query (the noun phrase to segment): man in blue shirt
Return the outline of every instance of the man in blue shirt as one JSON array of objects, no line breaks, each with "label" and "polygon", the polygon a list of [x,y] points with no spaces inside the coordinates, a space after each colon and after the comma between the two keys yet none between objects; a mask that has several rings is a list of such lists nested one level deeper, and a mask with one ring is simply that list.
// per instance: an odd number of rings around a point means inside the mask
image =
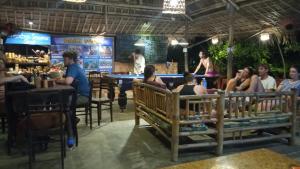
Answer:
[{"label": "man in blue shirt", "polygon": [[[77,90],[77,100],[76,104],[78,105],[82,105],[88,102],[89,100],[89,93],[90,89],[89,82],[87,78],[83,69],[76,63],[77,61],[77,53],[72,51],[63,52],[64,64],[67,68],[66,75],[65,79],[57,80],[56,82],[60,84],[71,85],[75,82],[76,82]],[[68,121],[68,136],[67,143],[69,147],[73,147],[73,146],[75,142],[73,135],[72,126],[72,124],[70,120],[66,120]],[[67,115],[67,119],[71,119],[71,112],[70,112],[65,115]]]},{"label": "man in blue shirt", "polygon": [[88,102],[89,92],[90,88],[88,79],[87,78],[83,69],[76,63],[77,61],[77,53],[72,51],[68,51],[63,53],[64,63],[65,66],[67,66],[66,77],[65,79],[59,80],[56,82],[62,84],[70,85],[76,81],[78,89],[77,90],[78,94],[77,99],[77,105],[81,105]]}]

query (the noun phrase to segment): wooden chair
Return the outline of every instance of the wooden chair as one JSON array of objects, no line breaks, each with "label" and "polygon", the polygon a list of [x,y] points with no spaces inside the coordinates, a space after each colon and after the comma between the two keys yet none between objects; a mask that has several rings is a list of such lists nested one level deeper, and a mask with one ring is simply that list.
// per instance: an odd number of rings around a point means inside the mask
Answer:
[{"label": "wooden chair", "polygon": [[[92,129],[92,99],[93,85],[93,81],[89,81],[90,89],[89,93],[88,102],[85,103],[81,105],[76,105],[76,116],[85,116],[85,122],[87,126],[88,124],[88,119],[90,124],[90,129]],[[85,109],[83,110],[77,110],[79,109]],[[77,87],[76,88],[77,90]]]},{"label": "wooden chair", "polygon": [[[100,82],[99,89],[100,93],[99,93],[98,97],[92,98],[92,105],[96,105],[91,107],[93,108],[97,108],[98,121],[98,125],[100,125],[100,122],[102,118],[102,111],[104,110],[108,110],[110,111],[110,115],[111,123],[113,120],[113,107],[112,105],[114,100],[114,96],[112,96],[112,90],[114,89],[113,86],[113,82],[108,78],[104,76],[100,78]],[[108,92],[108,96],[106,97],[102,97],[102,93],[104,89],[105,90]],[[102,108],[103,106],[107,108]]]},{"label": "wooden chair", "polygon": [[90,73],[89,71],[88,77],[89,81],[92,81],[93,83],[93,94],[98,95],[99,93],[100,77],[102,76],[101,72],[95,71],[91,71]]},{"label": "wooden chair", "polygon": [[[70,108],[67,108],[68,104],[64,104],[64,100],[66,100],[61,92],[38,91],[36,92],[27,92],[24,99],[26,103],[24,109],[25,107],[25,117],[19,122],[19,126],[26,129],[26,134],[28,146],[29,168],[32,168],[32,165],[35,160],[35,148],[34,148],[37,143],[42,143],[46,141],[38,139],[39,136],[47,136],[51,134],[59,135],[60,148],[61,160],[61,167],[64,168],[64,158],[66,154],[65,145],[65,129],[64,127],[66,118],[65,117],[65,112]],[[47,140],[46,144],[49,142]]]}]

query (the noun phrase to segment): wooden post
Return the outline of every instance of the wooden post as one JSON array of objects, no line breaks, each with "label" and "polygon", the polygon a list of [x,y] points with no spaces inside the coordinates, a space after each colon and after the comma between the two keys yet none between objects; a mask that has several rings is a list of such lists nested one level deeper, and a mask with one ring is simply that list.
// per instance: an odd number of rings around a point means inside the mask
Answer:
[{"label": "wooden post", "polygon": [[[189,72],[188,65],[188,51],[187,46],[183,46],[184,56],[185,71],[185,72]],[[189,27],[188,29],[189,24],[187,19],[185,23],[185,27],[184,36],[185,40],[187,40],[187,35],[188,31]]]},{"label": "wooden post", "polygon": [[140,118],[137,111],[136,107],[137,95],[137,88],[139,87],[137,83],[134,82],[133,85],[133,95],[134,105],[135,123],[136,126],[140,125]]},{"label": "wooden post", "polygon": [[[292,115],[291,119],[292,121],[292,125],[290,130],[291,134],[291,138],[289,139],[289,143],[290,145],[294,145],[295,144],[296,128],[296,119],[297,103],[297,89],[293,88],[292,91],[293,93],[291,99],[292,105],[291,103]],[[287,102],[286,104],[288,104]]]},{"label": "wooden post", "polygon": [[227,8],[229,12],[230,17],[229,30],[229,42],[228,46],[229,46],[228,52],[228,56],[227,71],[227,81],[228,81],[232,78],[232,74],[233,58],[233,48],[234,32],[234,27],[233,29],[234,23],[234,14],[235,10],[233,5],[231,3],[227,3]]},{"label": "wooden post", "polygon": [[174,109],[174,111],[172,115],[172,130],[171,147],[172,159],[173,161],[177,161],[178,160],[179,140],[179,115],[180,111],[179,106],[179,94],[180,93],[176,92],[172,94],[172,101]]},{"label": "wooden post", "polygon": [[224,131],[224,118],[225,100],[225,92],[223,91],[219,91],[218,93],[220,96],[218,100],[217,107],[218,111],[217,109],[217,155],[222,155],[223,151],[223,147]]},{"label": "wooden post", "polygon": [[[188,52],[186,51],[184,52],[184,64],[185,64],[185,72],[188,72],[189,70],[188,70]],[[187,50],[187,49],[186,49]]]}]

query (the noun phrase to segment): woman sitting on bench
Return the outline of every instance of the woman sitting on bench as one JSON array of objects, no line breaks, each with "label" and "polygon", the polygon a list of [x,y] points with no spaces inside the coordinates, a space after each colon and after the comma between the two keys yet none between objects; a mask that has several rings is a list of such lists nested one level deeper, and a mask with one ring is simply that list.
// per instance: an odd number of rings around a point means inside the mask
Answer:
[{"label": "woman sitting on bench", "polygon": [[299,72],[299,68],[293,65],[293,66],[290,67],[290,69],[289,73],[290,79],[286,79],[282,81],[279,85],[277,89],[277,91],[289,91],[294,88],[298,89],[297,90],[297,96],[300,96],[300,87]]},{"label": "woman sitting on bench", "polygon": [[[185,72],[184,75],[185,84],[179,86],[175,89],[172,91],[177,92],[179,92],[180,95],[202,95],[207,93],[205,88],[200,85],[197,85],[196,81],[191,73]],[[185,100],[181,100],[180,103],[180,107],[181,111],[180,114],[183,115],[188,116],[188,114],[195,114],[195,111],[196,111],[200,108],[197,107],[200,105],[195,105],[195,107],[190,104],[189,112],[186,111],[187,106]],[[195,108],[196,110],[194,110]]]},{"label": "woman sitting on bench", "polygon": [[253,69],[249,67],[245,67],[243,70],[239,70],[236,74],[236,77],[232,79],[227,83],[226,92],[236,91],[253,92],[264,92],[264,89],[262,84],[258,76],[255,74]]},{"label": "woman sitting on bench", "polygon": [[173,90],[180,93],[180,95],[199,95],[206,94],[206,90],[201,85],[197,85],[193,76],[191,73],[185,72],[184,74],[184,78],[185,84],[179,86],[175,89]]},{"label": "woman sitting on bench", "polygon": [[155,67],[152,65],[147,65],[144,70],[144,78],[143,82],[148,84],[152,85],[166,89],[166,85],[165,84],[161,79],[160,77],[155,75]]}]

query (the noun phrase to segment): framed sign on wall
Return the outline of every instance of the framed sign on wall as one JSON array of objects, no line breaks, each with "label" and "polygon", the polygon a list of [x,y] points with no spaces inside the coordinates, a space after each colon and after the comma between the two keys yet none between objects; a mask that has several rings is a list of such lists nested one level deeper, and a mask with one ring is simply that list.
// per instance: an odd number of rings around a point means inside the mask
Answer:
[{"label": "framed sign on wall", "polygon": [[87,72],[91,71],[112,72],[113,68],[114,54],[114,37],[103,37],[97,36],[93,37],[87,36],[52,36],[51,55],[51,59],[52,63],[62,62],[63,60],[62,56],[63,52],[72,50],[77,52],[79,56],[78,61],[82,68]]}]

